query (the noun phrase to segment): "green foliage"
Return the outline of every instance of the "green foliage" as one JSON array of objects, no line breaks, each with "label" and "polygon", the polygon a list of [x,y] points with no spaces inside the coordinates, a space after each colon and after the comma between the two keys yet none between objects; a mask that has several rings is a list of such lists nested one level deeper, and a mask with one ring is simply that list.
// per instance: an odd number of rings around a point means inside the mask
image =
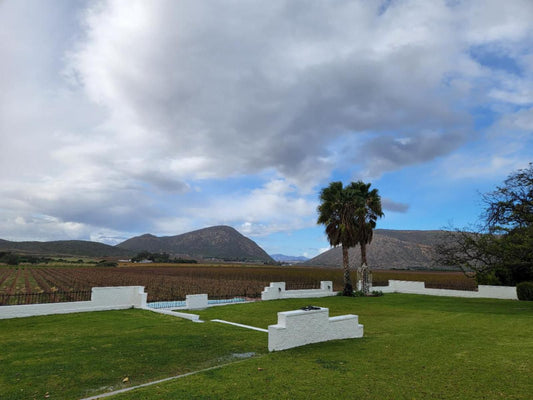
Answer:
[{"label": "green foliage", "polygon": [[18,265],[20,262],[19,258],[16,254],[8,253],[4,258],[5,263],[8,265]]},{"label": "green foliage", "polygon": [[96,266],[105,267],[117,267],[118,265],[118,263],[114,261],[102,260],[96,264]]},{"label": "green foliage", "polygon": [[139,262],[144,260],[148,260],[157,263],[192,263],[196,264],[198,261],[191,259],[175,258],[171,258],[169,254],[165,252],[161,253],[153,253],[146,251],[144,251],[139,253],[130,260],[133,262]]},{"label": "green foliage", "polygon": [[514,172],[506,179],[503,186],[483,196],[486,206],[483,223],[476,233],[463,230],[457,230],[450,232],[442,243],[437,246],[437,261],[444,264],[460,266],[465,273],[473,273],[479,284],[508,285],[512,286],[524,281],[533,281],[533,164],[529,164],[528,168]]},{"label": "green foliage", "polygon": [[371,183],[366,184],[359,180],[344,187],[342,182],[331,182],[329,186],[320,191],[320,204],[317,209],[319,215],[316,223],[325,225],[325,230],[329,243],[333,246],[341,245],[343,253],[344,285],[343,295],[351,297],[353,290],[349,269],[348,248],[353,247],[359,244],[361,246],[362,262],[366,264],[366,245],[371,242],[374,229],[378,218],[383,216],[380,197],[376,189],[370,190]]},{"label": "green foliage", "polygon": [[533,301],[533,282],[522,282],[517,285],[517,295],[519,300],[532,301]]},{"label": "green foliage", "polygon": [[382,291],[378,291],[374,290],[373,292],[372,290],[372,295],[375,297],[380,297],[384,295]]}]

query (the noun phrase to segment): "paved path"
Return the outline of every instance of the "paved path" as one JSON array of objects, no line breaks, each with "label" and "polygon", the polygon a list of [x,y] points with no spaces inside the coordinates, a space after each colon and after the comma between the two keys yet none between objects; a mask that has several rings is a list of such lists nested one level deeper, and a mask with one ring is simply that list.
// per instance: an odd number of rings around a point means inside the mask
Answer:
[{"label": "paved path", "polygon": [[268,330],[266,329],[260,328],[242,324],[237,323],[233,322],[226,321],[224,320],[214,319],[210,321],[213,322],[217,322],[232,325],[244,328],[268,333]]}]

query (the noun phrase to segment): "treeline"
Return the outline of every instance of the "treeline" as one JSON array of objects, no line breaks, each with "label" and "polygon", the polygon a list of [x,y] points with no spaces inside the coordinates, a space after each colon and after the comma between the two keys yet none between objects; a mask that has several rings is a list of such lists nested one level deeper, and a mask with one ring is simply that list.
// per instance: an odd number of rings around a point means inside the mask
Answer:
[{"label": "treeline", "polygon": [[137,254],[136,256],[131,258],[131,262],[135,262],[150,261],[156,263],[173,263],[194,264],[198,262],[193,259],[184,259],[180,257],[176,258],[172,258],[169,254],[164,252],[162,253],[151,253],[147,251],[144,251]]},{"label": "treeline", "polygon": [[118,265],[118,262],[106,260],[96,261],[85,261],[82,259],[76,259],[78,260],[71,259],[55,258],[15,253],[8,251],[0,251],[0,264],[4,264],[14,266],[21,264],[47,264],[51,263],[56,264],[56,263],[69,264],[91,264],[99,266],[113,267]]},{"label": "treeline", "polygon": [[18,265],[22,263],[36,264],[41,263],[46,263],[54,261],[58,261],[52,259],[48,257],[43,257],[28,255],[24,255],[18,254],[11,252],[0,251],[0,263],[11,265]]}]

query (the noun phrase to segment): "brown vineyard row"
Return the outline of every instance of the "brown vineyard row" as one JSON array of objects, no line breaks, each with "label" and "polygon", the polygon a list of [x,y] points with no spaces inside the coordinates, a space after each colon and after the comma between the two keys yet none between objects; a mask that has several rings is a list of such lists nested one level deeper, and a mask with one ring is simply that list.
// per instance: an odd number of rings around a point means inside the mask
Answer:
[{"label": "brown vineyard row", "polygon": [[[178,300],[184,299],[187,294],[206,293],[212,298],[228,298],[238,296],[257,298],[265,286],[272,282],[285,281],[288,289],[317,288],[321,280],[333,281],[334,290],[342,290],[342,274],[341,269],[305,267],[252,266],[240,265],[175,265],[153,264],[140,266],[136,264],[122,264],[119,268],[89,267],[63,268],[59,267],[37,266],[0,267],[0,294],[12,295],[22,293],[85,291],[97,286],[128,286],[135,285],[144,286],[148,296],[148,301]],[[427,287],[472,290],[476,287],[475,282],[458,272],[402,271],[375,270],[373,274],[374,286],[386,285],[389,279],[425,281]],[[355,282],[355,272],[353,278]]]}]

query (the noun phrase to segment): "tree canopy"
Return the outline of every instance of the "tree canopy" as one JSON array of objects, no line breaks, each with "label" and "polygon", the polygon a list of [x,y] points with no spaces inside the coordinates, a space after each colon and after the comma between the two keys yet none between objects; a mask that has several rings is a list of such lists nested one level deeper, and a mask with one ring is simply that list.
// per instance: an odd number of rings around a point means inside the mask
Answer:
[{"label": "tree canopy", "polygon": [[473,274],[479,284],[515,285],[523,281],[533,280],[533,164],[529,163],[528,168],[518,170],[509,175],[502,186],[498,187],[493,191],[483,195],[485,209],[480,226],[476,231],[455,229],[437,248],[438,261],[450,265],[457,265],[466,273]]},{"label": "tree canopy", "polygon": [[362,262],[366,265],[366,244],[371,242],[377,218],[383,216],[380,199],[377,189],[370,190],[371,184],[358,181],[343,187],[342,182],[331,182],[329,186],[321,190],[320,197],[321,202],[318,208],[319,217],[317,223],[325,225],[325,230],[329,243],[333,246],[341,245],[343,253],[344,285],[343,295],[352,295],[353,291],[349,269],[348,249],[360,244],[362,252]]}]

